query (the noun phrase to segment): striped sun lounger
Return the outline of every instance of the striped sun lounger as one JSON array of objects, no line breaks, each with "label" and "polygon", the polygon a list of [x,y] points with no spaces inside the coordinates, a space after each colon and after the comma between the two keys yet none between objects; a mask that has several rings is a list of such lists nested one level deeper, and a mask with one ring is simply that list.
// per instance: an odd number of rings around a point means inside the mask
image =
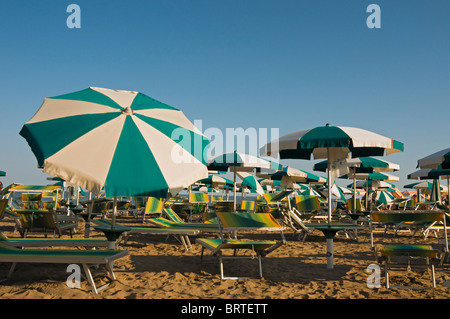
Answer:
[{"label": "striped sun lounger", "polygon": [[[203,259],[205,249],[211,250],[211,254],[219,259],[220,267],[220,273],[221,279],[243,279],[251,277],[224,277],[223,259],[233,259],[248,258],[253,259],[256,255],[259,267],[259,277],[263,278],[262,269],[262,258],[285,243],[285,239],[283,233],[283,228],[270,213],[258,213],[230,212],[226,213],[222,212],[217,212],[221,231],[219,238],[197,238],[196,242],[202,246],[201,261]],[[282,241],[262,240],[242,240],[225,238],[222,231],[230,231],[238,233],[249,230],[254,231],[279,231],[282,237]],[[237,255],[238,250],[250,251],[250,255]],[[233,255],[224,255],[223,252],[227,250],[233,250]]]},{"label": "striped sun lounger", "polygon": [[[410,268],[410,264],[411,258],[426,258],[426,265],[414,265],[417,267],[421,266],[428,268],[431,272],[432,287],[436,287],[435,272],[435,267],[440,260],[441,265],[444,259],[443,256],[448,253],[448,245],[445,214],[444,212],[427,211],[423,212],[403,212],[389,211],[387,212],[375,212],[371,213],[370,225],[371,235],[371,246],[373,249],[378,263],[384,264],[385,272],[385,282],[386,288],[390,288],[389,277],[389,270],[397,267],[406,268]],[[445,246],[444,251],[434,248],[430,245],[426,244],[394,243],[385,244],[380,247],[374,245],[373,227],[372,222],[383,223],[389,223],[398,225],[406,222],[411,223],[409,227],[425,227],[435,222],[440,222],[443,224],[444,232]],[[401,261],[401,257],[407,257],[407,262]]]},{"label": "striped sun lounger", "polygon": [[113,264],[115,260],[129,255],[129,251],[111,250],[86,250],[64,249],[44,249],[40,248],[36,249],[20,249],[0,243],[0,262],[6,262],[13,263],[5,280],[11,277],[17,263],[47,263],[70,264],[82,264],[86,277],[93,292],[96,294],[101,290],[107,287],[107,285],[97,288],[88,265],[104,265],[108,271],[112,280],[116,280],[113,270]]},{"label": "striped sun lounger", "polygon": [[[174,236],[180,240],[186,251],[192,248],[188,235],[197,235],[200,231],[194,228],[176,227],[161,227],[153,225],[157,227],[129,227],[129,231],[124,232],[118,241],[123,241],[124,245],[130,236],[130,235],[138,233],[142,234],[165,235],[170,236]],[[93,220],[96,225],[103,226],[111,226],[111,222],[107,220],[103,219]],[[115,224],[118,226],[122,227],[122,225]]]}]

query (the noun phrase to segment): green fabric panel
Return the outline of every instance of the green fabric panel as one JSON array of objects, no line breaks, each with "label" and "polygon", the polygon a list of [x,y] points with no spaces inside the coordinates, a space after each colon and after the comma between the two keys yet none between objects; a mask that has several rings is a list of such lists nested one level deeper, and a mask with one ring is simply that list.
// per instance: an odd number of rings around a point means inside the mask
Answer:
[{"label": "green fabric panel", "polygon": [[182,223],[184,222],[173,209],[169,208],[165,208],[167,209],[164,209],[165,213],[170,217],[170,219],[177,223]]},{"label": "green fabric panel", "polygon": [[145,209],[145,213],[161,213],[163,209],[164,205],[164,203],[161,199],[153,197],[148,197]]},{"label": "green fabric panel", "polygon": [[439,251],[434,249],[429,245],[397,245],[386,245],[380,249],[381,256],[410,256],[425,257],[436,258]]},{"label": "green fabric panel", "polygon": [[205,165],[207,164],[206,153],[209,146],[209,140],[204,136],[178,126],[169,122],[141,115],[142,114],[133,114],[140,119],[156,129],[179,144],[180,146],[191,154],[199,161]]},{"label": "green fabric panel", "polygon": [[319,127],[312,129],[303,136],[299,142],[300,149],[312,149],[316,148],[337,147],[351,147],[351,140],[349,136],[344,132],[340,128],[332,126],[325,126],[323,127]]},{"label": "green fabric panel", "polygon": [[394,140],[393,141],[393,149],[398,150],[403,152],[404,150],[404,144],[398,141]]},{"label": "green fabric panel", "polygon": [[127,116],[115,151],[105,183],[105,189],[106,197],[135,196],[153,196],[162,198],[167,196],[168,190],[168,185],[156,161],[143,136],[130,116]]},{"label": "green fabric panel", "polygon": [[50,97],[50,99],[71,100],[84,101],[112,107],[112,108],[121,109],[123,108],[113,100],[107,96],[101,93],[90,88],[88,88],[83,90],[62,95],[53,97]]},{"label": "green fabric panel", "polygon": [[273,217],[270,213],[264,213],[226,212],[216,212],[217,217],[219,218],[224,228],[244,227],[245,228],[263,228],[272,227],[276,228],[281,227],[277,221]]},{"label": "green fabric panel", "polygon": [[163,103],[141,93],[138,93],[133,101],[133,102],[130,107],[134,110],[155,109],[153,108],[164,109],[178,110],[178,109]]},{"label": "green fabric panel", "polygon": [[83,135],[96,128],[121,115],[120,112],[115,113],[95,114],[90,114],[66,117],[40,122],[27,124],[23,126],[19,134],[26,139],[38,161],[39,166],[43,167],[45,159],[53,155]]}]

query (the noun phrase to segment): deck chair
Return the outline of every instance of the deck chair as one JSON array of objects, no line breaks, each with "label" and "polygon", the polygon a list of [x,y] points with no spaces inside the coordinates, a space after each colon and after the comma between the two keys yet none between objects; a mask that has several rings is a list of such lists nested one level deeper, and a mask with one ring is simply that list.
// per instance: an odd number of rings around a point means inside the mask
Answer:
[{"label": "deck chair", "polygon": [[0,231],[0,243],[8,246],[17,247],[27,248],[31,247],[36,248],[41,247],[86,247],[84,248],[93,247],[107,247],[107,241],[100,239],[93,239],[55,238],[51,239],[35,238],[11,238],[7,237],[4,233]]},{"label": "deck chair", "polygon": [[[165,208],[164,211],[164,215],[168,217],[165,222],[163,218],[156,218],[156,220],[163,221],[166,225],[168,220],[173,225],[178,225],[178,227],[184,227],[195,228],[201,231],[202,232],[218,232],[219,230],[219,225],[216,223],[211,223],[184,222],[174,210],[170,208]],[[151,219],[148,220],[151,222],[155,222],[155,218]]]},{"label": "deck chair", "polygon": [[202,216],[204,211],[207,211],[209,200],[209,194],[200,192],[201,193],[199,193],[193,192],[189,193],[190,213],[188,218],[189,222],[195,219],[200,219]]},{"label": "deck chair", "polygon": [[287,191],[283,191],[276,193],[264,193],[261,197],[265,202],[267,206],[267,208],[265,212],[270,213],[276,217],[276,218],[284,216],[283,215],[283,213],[289,204],[287,197],[294,192],[293,190],[289,190]]},{"label": "deck chair", "polygon": [[304,224],[309,221],[315,216],[322,210],[319,199],[318,195],[299,195],[294,197],[291,203],[291,209],[289,209],[285,215],[284,223],[295,231],[299,231],[300,233],[299,240],[301,235],[303,235],[303,242],[306,238],[306,235],[313,231]]},{"label": "deck chair", "polygon": [[[203,262],[204,250],[208,249],[212,255],[218,258],[220,266],[220,273],[221,279],[244,279],[252,277],[225,277],[223,263],[224,259],[236,259],[247,258],[254,259],[256,254],[259,267],[259,277],[263,278],[262,267],[262,258],[281,246],[286,243],[283,233],[284,229],[270,213],[259,213],[255,214],[240,212],[217,212],[220,228],[219,238],[197,238],[196,242],[202,246],[201,259]],[[237,233],[241,234],[244,231],[280,231],[282,240],[281,241],[267,240],[241,240],[234,238],[225,238],[224,231]],[[238,250],[242,250],[251,254],[237,255]],[[233,255],[224,255],[223,252],[233,250]]]},{"label": "deck chair", "polygon": [[212,195],[211,199],[212,201],[213,202],[222,201],[224,200],[223,197],[224,196],[216,195]]},{"label": "deck chair", "polygon": [[35,263],[80,264],[82,265],[88,282],[94,294],[95,294],[107,287],[109,283],[98,288],[95,283],[89,266],[96,265],[104,265],[113,281],[116,280],[113,270],[114,261],[125,256],[129,255],[129,251],[111,250],[85,250],[63,249],[45,249],[41,248],[35,249],[21,249],[0,243],[0,262],[4,262],[13,263],[5,280],[11,278],[16,267],[17,263]]},{"label": "deck chair", "polygon": [[[130,237],[134,234],[140,234],[161,235],[174,236],[184,247],[186,251],[191,250],[192,246],[188,236],[195,235],[199,234],[199,230],[193,228],[173,227],[156,228],[154,227],[129,227],[130,230],[125,232],[117,239],[116,244],[120,244],[125,245]],[[111,226],[111,222],[107,220],[103,219],[92,220],[94,224],[104,226]],[[122,227],[122,225],[116,223],[117,226]]]},{"label": "deck chair", "polygon": [[[373,250],[377,261],[380,265],[384,265],[385,277],[385,282],[386,288],[390,288],[389,270],[396,268],[404,269],[405,267],[409,270],[412,269],[412,262],[418,259],[425,259],[425,264],[414,265],[414,267],[428,269],[431,273],[432,288],[436,287],[435,272],[435,267],[439,264],[443,263],[445,255],[448,254],[448,245],[445,213],[428,211],[422,212],[391,212],[375,212],[371,213],[370,225],[371,235],[371,247]],[[379,247],[374,244],[374,238],[372,230],[372,222],[395,223],[405,222],[406,221],[416,224],[430,223],[437,222],[442,222],[444,227],[444,236],[445,244],[443,250],[437,249],[428,244],[418,245],[412,245],[408,243],[389,244]],[[415,288],[415,287],[402,286],[402,287]]]},{"label": "deck chair", "polygon": [[76,222],[68,221],[59,221],[56,213],[52,209],[51,211],[35,209],[19,209],[14,211],[19,217],[19,221],[20,227],[19,231],[24,239],[29,233],[37,234],[42,234],[46,236],[49,234],[53,234],[54,239],[57,234],[60,238],[62,236],[64,231],[69,231],[71,239],[73,234],[78,226],[77,220],[73,220]]}]

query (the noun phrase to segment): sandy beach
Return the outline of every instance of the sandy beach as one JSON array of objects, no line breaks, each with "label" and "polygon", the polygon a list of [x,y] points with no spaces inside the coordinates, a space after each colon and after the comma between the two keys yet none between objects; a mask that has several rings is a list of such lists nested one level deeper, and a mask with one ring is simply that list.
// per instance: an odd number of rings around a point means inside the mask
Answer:
[{"label": "sandy beach", "polygon": [[[447,263],[436,269],[437,288],[432,288],[430,272],[420,273],[411,271],[393,272],[391,278],[391,285],[423,286],[427,289],[385,289],[383,277],[380,288],[368,288],[367,283],[368,273],[365,269],[375,261],[370,248],[369,229],[359,231],[359,243],[340,234],[336,237],[334,243],[335,256],[334,269],[326,269],[325,238],[319,231],[312,232],[305,242],[299,241],[294,233],[287,229],[285,233],[287,244],[279,248],[263,259],[264,279],[220,280],[219,266],[215,259],[207,258],[201,263],[200,258],[201,248],[195,241],[195,237],[190,237],[194,247],[188,252],[173,238],[157,235],[137,234],[131,236],[126,245],[119,248],[130,250],[130,255],[117,261],[114,266],[117,280],[96,296],[91,292],[86,280],[82,280],[80,289],[71,289],[66,284],[66,265],[36,264],[18,264],[12,278],[0,284],[0,295],[2,299],[197,299],[379,299],[448,299],[450,295],[450,288],[444,286],[444,281],[450,280],[450,270]],[[257,275],[257,260],[240,260],[225,263],[226,275]],[[0,228],[8,237],[18,237],[18,233],[13,233],[13,222],[1,221]],[[120,217],[119,222],[124,225],[143,225],[131,217]],[[95,280],[102,282],[107,278],[101,270],[94,272]],[[394,238],[376,234],[375,242],[386,242]],[[399,234],[411,242],[423,242],[423,238],[417,236],[413,239],[409,239],[407,234]],[[84,222],[81,222],[75,237],[83,237]],[[279,234],[264,234],[261,238],[280,239]],[[4,275],[9,269],[9,265],[1,264],[0,269]],[[438,239],[429,236],[427,243],[436,244]],[[101,233],[92,230],[92,237],[103,237]],[[249,238],[256,234],[248,234]]]}]

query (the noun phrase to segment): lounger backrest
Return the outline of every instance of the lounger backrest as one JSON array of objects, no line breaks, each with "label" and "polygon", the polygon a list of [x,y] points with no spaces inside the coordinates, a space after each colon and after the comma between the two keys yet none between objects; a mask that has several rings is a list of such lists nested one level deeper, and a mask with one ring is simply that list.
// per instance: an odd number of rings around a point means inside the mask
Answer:
[{"label": "lounger backrest", "polygon": [[254,201],[243,200],[241,203],[241,210],[250,211],[255,211],[256,207],[256,202]]},{"label": "lounger backrest", "polygon": [[428,211],[426,212],[372,212],[371,217],[372,221],[376,222],[389,223],[412,222],[427,222],[444,221],[444,212],[434,212]]},{"label": "lounger backrest", "polygon": [[3,214],[8,204],[8,199],[0,199],[0,219],[3,218]]},{"label": "lounger backrest", "polygon": [[256,213],[234,212],[217,212],[216,214],[218,218],[223,229],[228,230],[232,229],[247,230],[270,230],[279,231],[284,229],[273,216],[269,213]]},{"label": "lounger backrest", "polygon": [[296,203],[296,207],[299,212],[304,212],[317,211],[321,210],[321,207],[319,197],[316,195],[300,195],[295,197]]},{"label": "lounger backrest", "polygon": [[39,207],[40,202],[42,198],[42,194],[40,193],[22,193],[22,197],[23,207],[25,209],[38,209]]},{"label": "lounger backrest", "polygon": [[164,208],[164,211],[165,213],[169,218],[171,220],[174,222],[178,223],[182,223],[184,222],[178,214],[171,208]]},{"label": "lounger backrest", "polygon": [[54,211],[40,211],[26,212],[16,211],[19,216],[19,221],[22,227],[26,229],[36,228],[49,229],[56,229],[57,227],[54,217]]},{"label": "lounger backrest", "polygon": [[215,211],[230,212],[234,211],[234,203],[231,201],[219,201],[214,204]]},{"label": "lounger backrest", "polygon": [[163,211],[164,205],[164,201],[161,199],[153,197],[148,197],[145,209],[145,213],[160,213]]},{"label": "lounger backrest", "polygon": [[[348,211],[353,212],[355,210],[354,203],[354,199],[350,198],[351,199],[347,199],[347,203]],[[362,207],[361,200],[362,199],[358,198],[356,200],[356,211],[360,211],[359,212],[363,210]]]},{"label": "lounger backrest", "polygon": [[209,195],[206,193],[195,193],[191,192],[189,196],[189,202],[192,203],[208,203],[209,201]]}]

